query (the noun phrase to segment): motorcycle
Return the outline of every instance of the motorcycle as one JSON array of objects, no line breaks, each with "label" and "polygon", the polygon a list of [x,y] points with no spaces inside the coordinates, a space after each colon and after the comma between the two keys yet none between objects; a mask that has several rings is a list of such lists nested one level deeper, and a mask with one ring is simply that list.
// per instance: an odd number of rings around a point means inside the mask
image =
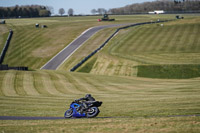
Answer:
[{"label": "motorcycle", "polygon": [[71,104],[69,109],[64,113],[64,117],[67,118],[72,118],[70,117],[79,118],[84,118],[84,117],[88,118],[92,118],[96,117],[99,113],[100,111],[98,107],[100,107],[102,103],[101,101],[95,101],[89,104],[88,103],[88,108],[85,110],[81,109],[83,108],[83,103],[80,101],[73,101]]}]

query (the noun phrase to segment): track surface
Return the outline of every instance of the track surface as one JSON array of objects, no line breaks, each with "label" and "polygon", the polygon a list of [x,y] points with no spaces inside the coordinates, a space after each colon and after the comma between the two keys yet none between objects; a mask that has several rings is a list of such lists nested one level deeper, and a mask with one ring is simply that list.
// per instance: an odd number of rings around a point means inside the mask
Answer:
[{"label": "track surface", "polygon": [[79,47],[93,35],[97,32],[102,29],[114,27],[118,27],[127,25],[131,25],[129,24],[116,24],[114,25],[110,25],[94,27],[89,29],[85,31],[78,37],[66,47],[55,56],[42,67],[40,68],[43,69],[56,70],[59,66],[73,54]]},{"label": "track surface", "polygon": [[[56,120],[67,119],[63,117],[29,117],[13,116],[0,116],[0,120]],[[146,117],[144,118],[149,118],[164,117],[200,117],[199,113],[198,115],[179,115],[163,116],[152,116]],[[117,117],[96,117],[96,119],[101,118],[105,118],[103,119],[108,118],[137,118],[137,117],[121,116]],[[85,118],[67,118],[70,119],[87,119]]]}]

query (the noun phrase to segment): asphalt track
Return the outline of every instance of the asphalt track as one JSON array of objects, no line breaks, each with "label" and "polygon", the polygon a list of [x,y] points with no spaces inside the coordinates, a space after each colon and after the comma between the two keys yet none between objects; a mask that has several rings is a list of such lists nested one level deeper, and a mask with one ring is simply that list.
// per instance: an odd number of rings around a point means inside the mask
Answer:
[{"label": "asphalt track", "polygon": [[[0,120],[56,120],[71,119],[88,119],[86,118],[72,118],[56,117],[27,117],[23,116],[25,117],[21,116],[0,116]],[[178,115],[162,116],[148,116],[144,118],[153,118],[168,117],[200,117],[200,115],[198,114],[194,115]],[[92,119],[106,119],[110,118],[108,119],[117,118],[139,118],[139,116],[134,116],[136,117],[132,116],[133,117],[129,116],[115,116],[111,117],[96,117]],[[142,115],[140,118],[143,117]]]},{"label": "asphalt track", "polygon": [[118,27],[127,25],[131,25],[129,24],[113,24],[115,25],[111,25],[99,26],[90,28],[85,31],[78,37],[67,46],[55,56],[42,67],[40,69],[56,70],[61,64],[65,61],[85,42],[92,36],[100,30],[102,29],[114,27]]}]

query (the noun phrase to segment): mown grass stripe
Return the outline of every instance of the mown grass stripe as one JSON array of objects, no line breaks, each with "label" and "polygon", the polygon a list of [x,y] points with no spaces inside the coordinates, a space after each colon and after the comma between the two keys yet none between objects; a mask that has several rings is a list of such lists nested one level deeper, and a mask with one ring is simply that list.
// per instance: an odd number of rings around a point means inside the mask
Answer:
[{"label": "mown grass stripe", "polygon": [[61,75],[62,79],[64,79],[64,82],[67,82],[65,84],[69,92],[70,91],[72,93],[79,94],[83,92],[77,87],[79,86],[75,85],[73,81],[69,75],[69,74],[64,73],[66,74],[61,73],[62,77]]},{"label": "mown grass stripe", "polygon": [[158,36],[156,36],[154,43],[155,44],[150,50],[146,50],[148,51],[157,52],[162,51],[163,47],[165,47],[166,43],[165,44],[166,39],[170,39],[167,37],[171,34],[169,34],[170,32],[170,28],[166,26],[167,27],[159,27],[161,30],[157,32],[161,34],[158,34]]},{"label": "mown grass stripe", "polygon": [[198,48],[197,50],[199,43],[198,43],[200,31],[200,25],[194,25],[194,28],[192,33],[195,35],[193,35],[193,39],[190,49],[190,51],[194,51],[193,50],[196,52],[199,52]]},{"label": "mown grass stripe", "polygon": [[3,80],[5,76],[6,72],[0,72],[0,96],[4,96],[3,89]]},{"label": "mown grass stripe", "polygon": [[35,33],[34,31],[24,29],[23,31],[22,29],[22,33],[15,33],[13,39],[12,47],[12,51],[18,51],[19,48],[21,48],[21,46],[25,47],[30,45],[32,42],[33,41],[35,40],[34,36],[39,37],[40,33],[38,32]]},{"label": "mown grass stripe", "polygon": [[[13,50],[11,51],[15,51],[11,53],[9,57],[11,58],[9,59],[13,59],[13,57],[18,56],[16,57],[21,57],[18,55],[22,54],[25,55],[29,53],[30,54],[29,52],[35,47],[39,46],[40,44],[40,40],[38,43],[38,39],[41,39],[42,40],[41,34],[42,35],[41,33],[39,34],[34,38],[30,39],[27,38],[27,40],[21,43],[18,43],[13,45]],[[26,35],[27,34],[23,35],[26,36]],[[44,39],[43,42],[45,42]]]},{"label": "mown grass stripe", "polygon": [[[131,43],[130,40],[134,40],[134,44],[136,44],[134,47],[134,49],[130,48],[127,52],[130,52],[130,50],[132,54],[133,51],[136,52],[136,49],[140,47],[141,44],[137,42],[139,42],[142,38],[142,35],[144,35],[146,31],[144,29],[143,31],[141,27],[137,27],[136,29],[134,28],[132,29],[137,31],[133,31],[132,35],[130,32],[130,37],[128,38],[126,38],[128,42],[126,43],[129,44]],[[121,44],[117,44],[121,47],[122,46],[123,48],[124,46],[122,43],[121,46],[119,45]],[[125,47],[124,49],[126,49]]]},{"label": "mown grass stripe", "polygon": [[24,72],[23,83],[23,87],[28,96],[39,96],[40,95],[38,91],[36,89],[34,85],[34,78],[32,72]]},{"label": "mown grass stripe", "polygon": [[[137,51],[144,51],[142,50],[147,51],[148,51],[148,50],[152,52],[155,52],[155,50],[158,46],[159,48],[160,43],[158,42],[160,42],[160,38],[162,38],[162,34],[157,34],[162,32],[160,31],[163,31],[163,28],[159,27],[156,27],[154,31],[151,27],[151,31],[152,29],[153,31],[152,30],[153,34],[151,32],[149,36],[151,36],[151,40],[146,44],[146,46],[143,45],[143,47],[139,47],[141,48]],[[144,40],[140,40],[142,41]],[[139,42],[141,43],[143,42]]]},{"label": "mown grass stripe", "polygon": [[[189,32],[190,28],[190,26],[186,25],[187,26],[183,26],[185,27],[180,30],[182,30],[181,33],[180,38],[179,36],[180,40],[181,41],[177,42],[179,41],[175,42],[179,45],[176,46],[178,46],[176,51],[185,52],[186,50],[186,48],[187,42],[183,41],[184,43],[185,44],[181,43],[183,44],[179,43],[183,40],[186,40],[184,39],[188,37],[186,37]],[[173,44],[175,45],[177,44]]]},{"label": "mown grass stripe", "polygon": [[172,51],[170,52],[175,52],[176,48],[176,45],[174,45],[174,42],[176,42],[178,34],[179,35],[180,35],[179,28],[179,26],[174,26],[171,36],[168,38],[170,38],[168,42],[168,46],[166,48],[167,52]]},{"label": "mown grass stripe", "polygon": [[198,36],[200,33],[200,25],[198,25],[198,29],[195,40],[196,48],[195,52],[200,52],[200,44],[199,46],[200,42],[200,37]]},{"label": "mown grass stripe", "polygon": [[67,82],[61,78],[66,78],[61,75],[50,72],[47,73],[49,74],[54,85],[56,89],[57,90],[61,93],[64,94],[68,94],[72,92],[68,91],[71,89],[68,90],[66,84],[65,86],[64,82]]},{"label": "mown grass stripe", "polygon": [[[19,41],[15,44],[16,43],[12,43],[15,45],[12,46],[12,50],[11,51],[13,52],[10,52],[8,57],[7,58],[6,62],[10,61],[9,62],[9,64],[14,65],[18,64],[19,65],[24,64],[25,61],[28,67],[31,64],[29,64],[30,59],[28,57],[28,60],[25,56],[29,54],[30,56],[31,51],[35,48],[40,46],[40,45],[48,40],[44,39],[43,39],[42,35],[44,32],[45,31],[38,32],[40,31],[32,32],[29,34],[30,31],[26,31],[28,32],[24,32],[21,36],[24,36],[25,39],[22,40],[24,40],[23,42]],[[40,40],[38,43],[38,39]],[[32,37],[33,36],[35,37]]]},{"label": "mown grass stripe", "polygon": [[70,83],[69,82],[65,76],[60,74],[56,74],[56,75],[58,79],[57,83],[56,83],[58,88],[59,86],[60,88],[59,87],[60,91],[64,93],[65,94],[78,94],[78,92],[72,84]]},{"label": "mown grass stripe", "polygon": [[133,51],[133,53],[137,52],[140,52],[141,50],[145,52],[146,51],[149,49],[153,48],[152,47],[153,42],[156,38],[157,34],[156,34],[158,30],[158,28],[146,28],[149,30],[145,30],[144,26],[141,30],[145,31],[144,34],[145,35],[139,35],[143,37],[137,41],[134,41],[132,47],[131,45],[131,41],[130,39],[130,43],[129,43],[131,47],[129,47],[133,49],[132,53]]},{"label": "mown grass stripe", "polygon": [[16,72],[14,71],[7,71],[7,72],[4,77],[2,87],[2,91],[5,96],[18,96],[17,92],[16,92],[14,84],[15,80]]},{"label": "mown grass stripe", "polygon": [[19,96],[23,96],[27,95],[25,91],[24,92],[23,83],[23,73],[22,73],[19,71],[17,71],[15,77],[14,84],[16,92]]},{"label": "mown grass stripe", "polygon": [[180,49],[181,51],[180,47],[185,45],[180,43],[182,41],[181,38],[181,37],[185,35],[183,34],[185,29],[185,27],[181,28],[183,27],[178,27],[178,29],[179,33],[178,31],[179,35],[178,33],[176,37],[176,42],[173,43],[174,47],[173,46],[174,52],[178,52]]},{"label": "mown grass stripe", "polygon": [[[115,87],[107,86],[105,84],[105,80],[103,80],[99,78],[97,79],[91,78],[90,82],[91,81],[93,84],[93,85],[97,87],[95,88],[100,88],[106,91],[105,92],[105,93],[109,93],[111,92],[114,93],[112,92],[118,93],[116,92],[121,91]],[[103,82],[104,82],[104,84],[100,84]]]},{"label": "mown grass stripe", "polygon": [[122,66],[120,70],[119,71],[119,75],[125,75],[125,73],[127,69],[126,70],[127,64],[126,60],[125,62],[122,62]]},{"label": "mown grass stripe", "polygon": [[163,38],[159,40],[161,40],[160,45],[160,47],[158,47],[157,46],[156,51],[165,51],[166,47],[167,49],[168,44],[169,43],[167,43],[169,39],[172,39],[170,37],[172,33],[173,27],[171,26],[167,26],[163,29],[166,29],[163,31],[165,32],[161,34],[164,34]]},{"label": "mown grass stripe", "polygon": [[34,72],[33,75],[34,82],[34,86],[38,93],[44,96],[52,96],[48,91],[44,89],[44,85],[42,81],[42,74],[39,72]]},{"label": "mown grass stripe", "polygon": [[47,73],[49,72],[44,72],[43,70],[42,75],[42,80],[44,87],[44,88],[49,94],[59,96],[60,95],[64,95],[56,89],[52,81],[51,76]]},{"label": "mown grass stripe", "polygon": [[90,77],[80,76],[77,78],[77,82],[81,83],[79,84],[83,86],[87,89],[88,93],[99,93],[100,92],[96,87],[91,84],[92,83],[88,81],[90,81]]},{"label": "mown grass stripe", "polygon": [[[103,87],[98,84],[96,84],[97,81],[93,79],[95,78],[91,77],[86,77],[85,79],[88,84],[95,88],[96,93],[105,93],[107,90]],[[98,80],[98,82],[99,82],[99,81]]]},{"label": "mown grass stripe", "polygon": [[87,88],[86,90],[85,86],[83,86],[78,82],[76,81],[76,77],[72,76],[74,75],[69,74],[67,75],[69,82],[73,84],[77,90],[78,90],[82,93],[86,93],[87,92]]}]

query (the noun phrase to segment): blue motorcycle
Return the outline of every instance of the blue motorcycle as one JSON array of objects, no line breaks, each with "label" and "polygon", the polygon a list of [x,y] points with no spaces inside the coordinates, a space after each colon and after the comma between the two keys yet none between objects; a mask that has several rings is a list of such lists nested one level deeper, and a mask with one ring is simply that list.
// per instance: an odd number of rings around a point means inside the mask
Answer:
[{"label": "blue motorcycle", "polygon": [[99,113],[100,111],[98,107],[100,107],[102,103],[103,102],[97,101],[95,101],[88,105],[88,108],[86,110],[82,110],[83,106],[82,102],[80,101],[73,101],[71,104],[69,109],[65,112],[64,117],[66,118],[70,118],[72,117],[77,118],[81,118],[85,117],[88,118],[92,118],[96,117]]}]

